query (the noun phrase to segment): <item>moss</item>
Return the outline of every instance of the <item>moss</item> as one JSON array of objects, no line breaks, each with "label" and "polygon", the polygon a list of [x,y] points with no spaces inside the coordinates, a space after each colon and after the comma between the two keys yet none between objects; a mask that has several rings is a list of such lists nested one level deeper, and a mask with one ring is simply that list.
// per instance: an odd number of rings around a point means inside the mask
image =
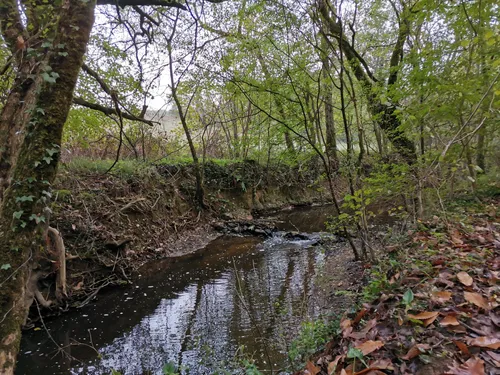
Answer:
[{"label": "moss", "polygon": [[55,197],[55,201],[61,201],[65,202],[69,201],[72,195],[72,192],[69,190],[62,189],[60,190],[55,190],[53,196]]},{"label": "moss", "polygon": [[86,191],[82,191],[81,193],[80,191],[79,197],[83,200],[90,200],[95,198],[96,196],[96,194],[91,192]]}]

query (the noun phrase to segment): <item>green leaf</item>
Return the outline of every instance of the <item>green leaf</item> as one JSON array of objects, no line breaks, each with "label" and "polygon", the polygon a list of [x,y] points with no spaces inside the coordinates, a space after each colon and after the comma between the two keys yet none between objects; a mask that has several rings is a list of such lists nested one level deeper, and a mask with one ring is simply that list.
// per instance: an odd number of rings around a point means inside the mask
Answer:
[{"label": "green leaf", "polygon": [[19,219],[23,216],[21,215],[25,212],[22,210],[18,211],[17,211],[13,213],[13,217],[16,219]]},{"label": "green leaf", "polygon": [[58,152],[59,152],[59,150],[54,148],[52,149],[46,149],[47,154],[49,154],[49,156],[52,156]]},{"label": "green leaf", "polygon": [[175,375],[177,372],[177,368],[175,364],[171,362],[168,362],[163,366],[162,371],[164,375]]},{"label": "green leaf", "polygon": [[33,202],[33,200],[34,196],[32,195],[28,196],[26,196],[16,197],[16,202],[27,202],[25,201]]},{"label": "green leaf", "polygon": [[349,349],[347,354],[347,358],[352,359],[358,359],[362,360],[364,357],[364,356],[361,350],[352,347],[352,348]]},{"label": "green leaf", "polygon": [[56,82],[55,78],[54,78],[46,72],[44,72],[43,74],[42,72],[42,77],[44,80],[45,81],[49,83],[54,83]]},{"label": "green leaf", "polygon": [[46,220],[45,217],[42,215],[39,216],[35,214],[32,214],[29,218],[30,221],[34,221],[33,220],[38,224],[41,222],[44,222],[45,224]]},{"label": "green leaf", "polygon": [[2,270],[7,270],[11,268],[11,265],[9,264],[2,264],[2,266],[0,268]]},{"label": "green leaf", "polygon": [[408,306],[413,302],[414,298],[414,294],[411,289],[409,289],[404,293],[403,298],[403,300],[404,304]]}]

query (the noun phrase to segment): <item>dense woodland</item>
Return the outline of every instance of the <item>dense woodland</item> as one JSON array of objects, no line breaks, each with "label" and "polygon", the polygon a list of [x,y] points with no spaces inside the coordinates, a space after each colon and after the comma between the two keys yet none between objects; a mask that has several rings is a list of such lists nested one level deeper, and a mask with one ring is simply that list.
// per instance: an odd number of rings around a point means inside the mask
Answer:
[{"label": "dense woodland", "polygon": [[[37,289],[38,276],[32,267],[42,255],[50,228],[51,188],[60,165],[105,163],[107,171],[128,160],[157,165],[190,162],[196,182],[196,204],[199,211],[208,210],[204,187],[204,164],[251,160],[263,166],[286,165],[302,169],[317,168],[339,214],[335,227],[350,241],[355,258],[376,261],[367,226],[369,204],[381,199],[400,201],[399,209],[416,221],[459,192],[475,193],[481,181],[498,179],[500,155],[500,10],[497,0],[444,1],[430,0],[303,0],[207,0],[177,1],[163,0],[0,0],[0,26],[3,40],[0,49],[0,269],[0,374],[13,374],[22,327]],[[165,125],[164,114],[174,114]]]}]

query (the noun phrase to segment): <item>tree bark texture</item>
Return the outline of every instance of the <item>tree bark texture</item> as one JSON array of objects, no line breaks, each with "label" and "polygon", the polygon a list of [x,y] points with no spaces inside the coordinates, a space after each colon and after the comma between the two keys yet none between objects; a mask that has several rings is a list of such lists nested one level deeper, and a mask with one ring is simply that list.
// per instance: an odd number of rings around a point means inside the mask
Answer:
[{"label": "tree bark texture", "polygon": [[[82,64],[94,18],[95,1],[68,0],[63,2],[60,8],[54,8],[54,44],[43,52],[42,57],[35,58],[40,70],[36,72],[36,77],[26,81],[21,64],[18,70],[16,80],[0,116],[2,121],[0,126],[12,129],[9,134],[22,132],[19,138],[2,138],[2,149],[9,149],[6,157],[2,156],[1,162],[8,166],[11,183],[5,191],[0,209],[0,265],[9,265],[10,269],[0,271],[0,375],[13,374],[21,335],[21,327],[25,320],[35,292],[28,286],[37,270],[38,258],[45,249],[46,230],[50,212],[49,206],[50,186],[55,177],[60,154],[62,132],[72,101],[73,93]],[[5,11],[9,4],[18,2],[0,1],[0,10]],[[21,98],[31,97],[29,104]],[[19,152],[13,146],[19,144]]]}]

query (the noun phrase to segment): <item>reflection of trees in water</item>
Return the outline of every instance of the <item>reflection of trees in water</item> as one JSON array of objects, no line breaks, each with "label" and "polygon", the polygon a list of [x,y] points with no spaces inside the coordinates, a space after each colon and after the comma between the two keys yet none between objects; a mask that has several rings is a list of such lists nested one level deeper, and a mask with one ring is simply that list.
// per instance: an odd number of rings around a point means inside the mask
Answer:
[{"label": "reflection of trees in water", "polygon": [[[235,298],[243,297],[244,301],[236,304],[234,311],[239,313],[234,314],[231,326],[232,335],[239,344],[245,346],[250,354],[259,354],[261,361],[266,359],[265,351],[267,346],[273,363],[279,363],[283,360],[280,349],[276,343],[280,341],[283,332],[292,321],[308,313],[307,299],[312,290],[315,271],[315,249],[294,248],[289,246],[275,251],[268,251],[265,257],[260,258],[251,271],[238,270],[241,290],[234,288]],[[253,334],[241,334],[242,327],[251,330]],[[241,305],[245,304],[245,308]]]},{"label": "reflection of trees in water", "polygon": [[224,361],[230,360],[239,346],[244,345],[247,353],[252,354],[264,370],[269,368],[267,362],[282,364],[283,358],[276,344],[284,332],[290,333],[290,324],[295,324],[307,311],[307,299],[313,286],[317,250],[287,243],[270,246],[264,252],[229,263],[227,258],[219,265],[221,272],[217,277],[201,277],[208,269],[200,270],[197,278],[180,293],[167,299],[162,299],[154,312],[146,316],[128,332],[100,350],[104,357],[94,368],[88,367],[88,373],[102,373],[112,368],[125,370],[124,374],[140,373],[145,369],[159,370],[167,362],[172,362],[189,369],[192,374],[209,374]]}]

